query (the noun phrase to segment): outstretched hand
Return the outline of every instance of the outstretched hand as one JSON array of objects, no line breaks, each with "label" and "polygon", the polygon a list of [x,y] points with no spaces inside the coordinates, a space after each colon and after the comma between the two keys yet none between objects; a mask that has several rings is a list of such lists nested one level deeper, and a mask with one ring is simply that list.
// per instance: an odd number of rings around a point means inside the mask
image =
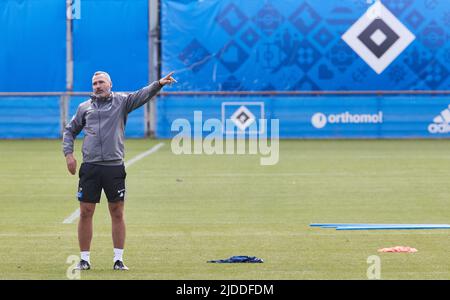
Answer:
[{"label": "outstretched hand", "polygon": [[177,81],[171,76],[175,73],[174,72],[170,72],[168,75],[160,79],[159,78],[159,83],[163,86],[165,86],[167,84],[177,83]]}]

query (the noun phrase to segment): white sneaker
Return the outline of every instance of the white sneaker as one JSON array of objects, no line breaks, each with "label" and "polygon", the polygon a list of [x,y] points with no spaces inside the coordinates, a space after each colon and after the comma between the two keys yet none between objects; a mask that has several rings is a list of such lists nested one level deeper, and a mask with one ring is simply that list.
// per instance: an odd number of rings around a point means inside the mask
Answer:
[{"label": "white sneaker", "polygon": [[124,264],[122,261],[118,260],[114,263],[113,269],[116,270],[129,270],[129,268],[125,265]]}]

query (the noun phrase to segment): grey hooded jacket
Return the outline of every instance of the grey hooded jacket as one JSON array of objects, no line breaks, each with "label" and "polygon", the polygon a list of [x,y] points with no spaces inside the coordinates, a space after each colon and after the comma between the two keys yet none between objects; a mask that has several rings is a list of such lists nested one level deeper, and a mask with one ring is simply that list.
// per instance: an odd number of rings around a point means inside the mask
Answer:
[{"label": "grey hooded jacket", "polygon": [[127,116],[130,112],[138,108],[147,102],[160,91],[162,87],[157,80],[151,84],[131,94],[111,93],[110,97],[106,99],[97,99],[93,97],[79,105],[76,113],[71,120],[66,126],[63,135],[63,153],[66,155],[73,152],[74,148],[74,140],[79,133],[84,129],[85,135],[82,148],[83,162],[93,163],[112,162],[117,162],[122,163],[124,158],[124,139]]}]

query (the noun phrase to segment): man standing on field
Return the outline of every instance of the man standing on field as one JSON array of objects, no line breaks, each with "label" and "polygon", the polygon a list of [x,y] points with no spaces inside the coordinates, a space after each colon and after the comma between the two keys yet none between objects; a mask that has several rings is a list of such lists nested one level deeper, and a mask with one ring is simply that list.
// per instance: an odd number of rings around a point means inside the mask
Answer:
[{"label": "man standing on field", "polygon": [[78,225],[78,235],[81,257],[77,269],[84,270],[90,270],[90,248],[93,229],[92,220],[96,205],[100,200],[102,188],[107,196],[109,209],[112,221],[112,236],[114,248],[113,270],[128,270],[123,261],[123,252],[125,240],[124,204],[125,196],[125,182],[126,174],[124,164],[124,143],[125,127],[128,114],[146,103],[159,92],[164,85],[176,82],[172,76],[173,72],[168,75],[133,93],[129,94],[115,93],[111,92],[112,82],[108,73],[99,71],[94,74],[92,81],[93,94],[90,99],[80,104],[76,113],[65,128],[63,135],[63,151],[66,158],[67,168],[71,174],[75,175],[77,167],[77,162],[73,155],[74,141],[77,135],[84,129],[85,135],[82,148],[83,160],[79,170],[78,199],[80,203],[80,219]]}]

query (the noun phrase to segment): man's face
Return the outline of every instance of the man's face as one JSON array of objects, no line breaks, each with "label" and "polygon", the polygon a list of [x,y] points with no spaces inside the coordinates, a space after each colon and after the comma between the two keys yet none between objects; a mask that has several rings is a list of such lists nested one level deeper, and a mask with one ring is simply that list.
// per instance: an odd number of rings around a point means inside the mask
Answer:
[{"label": "man's face", "polygon": [[98,74],[93,77],[92,82],[93,91],[96,97],[102,97],[100,98],[108,97],[111,91],[111,87],[112,87],[111,83],[108,79],[104,74]]}]

